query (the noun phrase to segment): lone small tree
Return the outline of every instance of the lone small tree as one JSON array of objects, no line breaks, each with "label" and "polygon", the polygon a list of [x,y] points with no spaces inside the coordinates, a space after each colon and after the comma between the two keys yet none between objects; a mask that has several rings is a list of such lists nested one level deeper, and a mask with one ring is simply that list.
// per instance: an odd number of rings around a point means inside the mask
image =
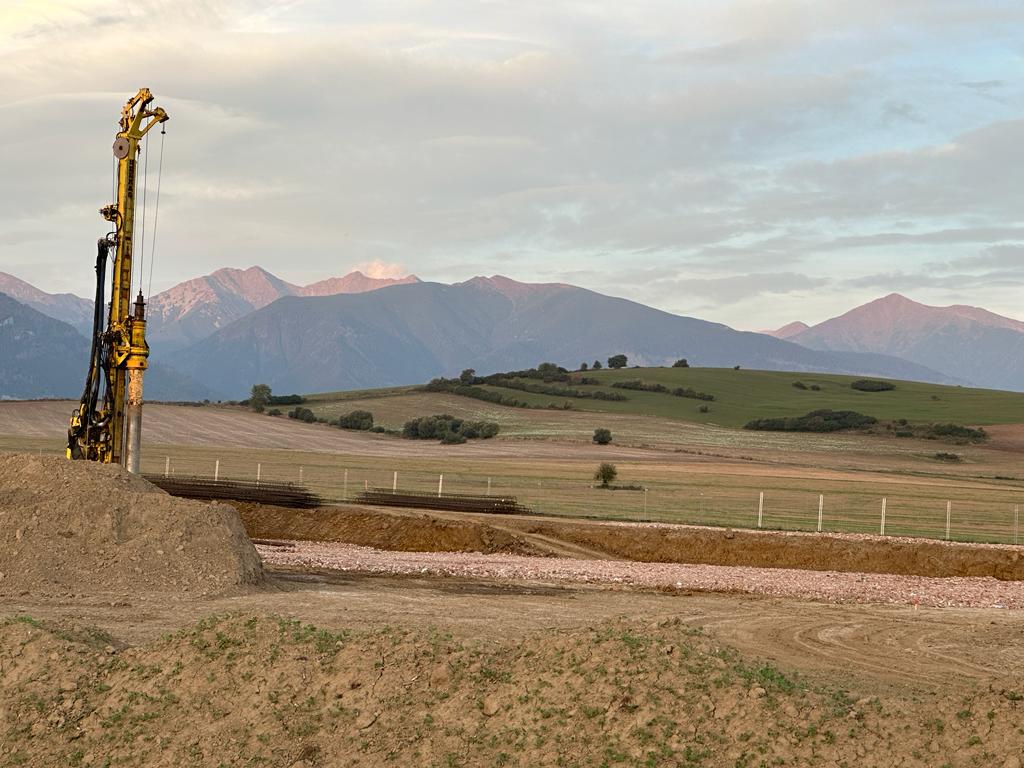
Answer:
[{"label": "lone small tree", "polygon": [[628,361],[626,354],[617,354],[608,358],[607,364],[609,368],[616,369],[626,368]]},{"label": "lone small tree", "polygon": [[594,475],[594,479],[601,481],[601,487],[607,487],[617,476],[617,469],[613,463],[603,462],[598,467]]},{"label": "lone small tree", "polygon": [[612,434],[610,430],[606,428],[596,428],[593,437],[593,442],[602,445],[608,445],[612,440]]},{"label": "lone small tree", "polygon": [[583,362],[580,366],[579,370],[583,372],[587,371],[588,369],[588,364],[587,362]]},{"label": "lone small tree", "polygon": [[262,384],[254,384],[251,389],[249,400],[249,407],[256,412],[263,412],[266,407],[270,402],[272,391],[270,385]]},{"label": "lone small tree", "polygon": [[599,370],[603,367],[599,360],[595,360],[592,366],[593,371],[594,370]]},{"label": "lone small tree", "polygon": [[684,359],[679,359],[673,363],[672,368],[686,368],[690,367],[687,359],[683,358]]},{"label": "lone small tree", "polygon": [[462,371],[459,378],[463,384],[471,384],[475,381],[476,375],[475,369],[469,368]]}]

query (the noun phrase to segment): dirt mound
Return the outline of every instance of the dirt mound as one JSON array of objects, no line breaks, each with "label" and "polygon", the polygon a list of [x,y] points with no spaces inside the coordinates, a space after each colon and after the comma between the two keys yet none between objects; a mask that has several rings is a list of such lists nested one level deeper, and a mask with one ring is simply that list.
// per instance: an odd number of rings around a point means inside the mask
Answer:
[{"label": "dirt mound", "polygon": [[115,651],[116,641],[20,617],[0,626],[0,713],[0,764],[43,766],[121,766],[246,765],[323,767],[349,765],[549,766],[561,765],[700,765],[709,768],[763,765],[925,767],[949,760],[951,765],[1018,766],[1021,688],[980,690],[957,697],[879,697],[811,685],[784,670],[748,659],[679,620],[602,622],[587,630],[539,632],[520,640],[463,643],[443,634],[394,629],[334,633],[279,616],[212,617],[152,645]]},{"label": "dirt mound", "polygon": [[500,553],[539,556],[550,554],[547,550],[531,544],[525,536],[474,521],[450,520],[433,517],[428,513],[380,511],[340,507],[300,510],[240,502],[231,502],[238,510],[250,536],[255,539],[300,539],[320,541],[339,541],[379,549],[415,552],[421,551]]},{"label": "dirt mound", "polygon": [[172,593],[184,597],[221,593],[262,579],[262,564],[233,506],[174,499],[146,481],[116,466],[30,455],[0,454],[0,594],[83,595],[146,592]]}]

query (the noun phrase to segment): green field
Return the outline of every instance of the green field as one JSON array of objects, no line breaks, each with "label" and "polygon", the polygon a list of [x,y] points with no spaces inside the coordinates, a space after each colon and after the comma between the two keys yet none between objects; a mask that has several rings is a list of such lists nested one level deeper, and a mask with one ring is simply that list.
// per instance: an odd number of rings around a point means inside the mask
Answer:
[{"label": "green field", "polygon": [[[898,381],[894,390],[882,392],[865,392],[852,389],[851,383],[861,377],[835,375],[711,368],[631,368],[616,370],[589,371],[582,375],[600,381],[600,385],[567,385],[576,390],[617,392],[627,396],[627,401],[609,401],[536,394],[487,385],[482,387],[539,407],[560,407],[569,402],[573,410],[663,417],[704,424],[740,427],[752,419],[765,417],[798,416],[817,409],[854,410],[887,421],[906,419],[912,423],[954,423],[972,425],[1024,423],[1024,393],[1020,393]],[[345,401],[405,395],[416,388],[394,388],[318,394],[309,396],[312,405],[343,412]],[[665,394],[610,388],[611,383],[638,379],[670,388],[684,387],[714,395],[715,401],[707,402]],[[805,390],[792,386],[797,380],[809,387]],[[707,405],[707,413],[701,412],[701,405]],[[813,391],[810,385],[817,385],[821,390]]]}]

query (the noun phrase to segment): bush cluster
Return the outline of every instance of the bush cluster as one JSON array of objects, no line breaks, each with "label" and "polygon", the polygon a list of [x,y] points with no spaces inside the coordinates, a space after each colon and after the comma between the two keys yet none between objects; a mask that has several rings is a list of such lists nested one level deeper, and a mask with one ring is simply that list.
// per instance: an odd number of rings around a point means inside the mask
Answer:
[{"label": "bush cluster", "polygon": [[851,388],[855,390],[870,392],[890,391],[896,388],[895,384],[885,381],[869,379],[860,379],[851,383]]},{"label": "bush cluster", "polygon": [[988,439],[988,434],[983,428],[976,429],[952,423],[930,425],[930,434],[938,437],[977,441],[982,441]]},{"label": "bush cluster", "polygon": [[447,414],[426,416],[410,420],[403,425],[402,436],[409,439],[437,439],[446,444],[464,443],[469,439],[487,439],[499,434],[499,425],[493,422],[471,421],[460,419]]},{"label": "bush cluster", "polygon": [[509,379],[502,379],[490,383],[494,386],[535,394],[582,399],[591,399],[611,401],[624,401],[628,399],[624,394],[600,391],[593,392],[562,387],[543,385]]},{"label": "bush cluster", "polygon": [[752,420],[745,425],[745,429],[767,431],[828,432],[867,427],[877,423],[877,418],[849,410],[835,411],[828,409],[820,409],[799,417],[765,418]]},{"label": "bush cluster", "polygon": [[302,407],[296,407],[287,413],[287,417],[307,423],[312,423],[317,421],[317,418],[310,409]]},{"label": "bush cluster", "polygon": [[669,394],[679,397],[709,401],[714,401],[715,397],[713,395],[695,390],[691,388],[679,387],[671,390],[667,387],[659,383],[645,382],[641,380],[628,380],[611,384],[612,387],[638,391]]},{"label": "bush cluster", "polygon": [[268,401],[267,405],[299,405],[306,402],[306,398],[297,394],[292,394],[283,396],[270,395]]},{"label": "bush cluster", "polygon": [[374,429],[374,418],[371,412],[363,410],[356,410],[338,417],[337,426],[344,429],[359,430],[368,431]]}]

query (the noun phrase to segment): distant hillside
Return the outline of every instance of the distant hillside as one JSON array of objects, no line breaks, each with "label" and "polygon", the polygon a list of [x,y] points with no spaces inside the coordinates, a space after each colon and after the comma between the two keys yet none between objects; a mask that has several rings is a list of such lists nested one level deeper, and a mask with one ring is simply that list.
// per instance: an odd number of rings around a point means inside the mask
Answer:
[{"label": "distant hillside", "polygon": [[0,272],[0,292],[19,302],[48,316],[69,324],[78,330],[87,333],[91,332],[93,302],[68,293],[60,294],[49,294],[7,273]]},{"label": "distant hillside", "polygon": [[177,285],[152,297],[148,308],[149,326],[148,333],[151,345],[163,352],[183,347],[200,340],[252,312],[285,296],[318,296],[372,291],[385,286],[419,281],[415,276],[396,279],[370,278],[357,271],[343,277],[331,278],[304,287],[291,284],[258,267],[251,267],[244,270],[225,268]]},{"label": "distant hillside", "polygon": [[[56,397],[79,398],[84,387],[90,342],[74,328],[0,293],[0,399],[22,399]],[[216,391],[163,365],[161,361],[153,361],[145,379],[145,397],[150,400],[198,400],[217,397]]]},{"label": "distant hillside", "polygon": [[449,286],[429,282],[392,286],[368,293],[319,297],[285,297],[225,327],[201,343],[167,356],[170,365],[220,391],[241,397],[254,382],[265,382],[279,390],[306,392],[419,383],[439,375],[452,375],[469,366],[483,372],[528,367],[548,359],[571,367],[622,352],[640,365],[663,365],[685,356],[695,365],[725,367],[736,365],[761,369],[853,373],[942,382],[948,379],[924,367],[881,355],[819,352],[760,334],[735,331],[725,326],[670,314],[632,302],[561,284],[527,284],[492,276]]},{"label": "distant hillside", "polygon": [[8,399],[80,396],[88,355],[84,338],[71,326],[17,301],[4,293],[0,293],[0,398]]},{"label": "distant hillside", "polygon": [[[799,416],[818,409],[855,410],[885,421],[906,419],[915,424],[948,423],[984,425],[1024,422],[1024,394],[891,380],[895,389],[882,392],[864,392],[850,387],[855,378],[831,374],[782,372],[724,368],[674,368],[668,367],[590,371],[572,375],[578,380],[570,383],[547,383],[524,379],[518,382],[555,390],[562,388],[591,394],[589,398],[555,394],[538,394],[496,385],[476,385],[481,389],[542,408],[570,403],[574,411],[643,415],[740,428],[752,419]],[[405,420],[422,415],[426,398],[437,398],[449,410],[454,399],[459,415],[475,419],[487,418],[497,407],[491,403],[468,397],[391,388],[377,391],[323,393],[310,396],[308,404],[316,414],[335,418],[356,408],[367,409],[389,426],[400,427]],[[666,392],[641,391],[611,386],[632,380],[665,386]],[[678,387],[713,396],[713,401],[671,395]],[[623,394],[627,400],[594,399],[596,392]],[[579,384],[579,375],[598,384]]]},{"label": "distant hillside", "polygon": [[791,341],[816,350],[870,352],[901,357],[953,377],[963,379],[979,386],[1024,392],[1024,323],[974,307],[960,305],[937,307],[920,304],[898,294],[891,294],[810,328],[791,337]]}]

